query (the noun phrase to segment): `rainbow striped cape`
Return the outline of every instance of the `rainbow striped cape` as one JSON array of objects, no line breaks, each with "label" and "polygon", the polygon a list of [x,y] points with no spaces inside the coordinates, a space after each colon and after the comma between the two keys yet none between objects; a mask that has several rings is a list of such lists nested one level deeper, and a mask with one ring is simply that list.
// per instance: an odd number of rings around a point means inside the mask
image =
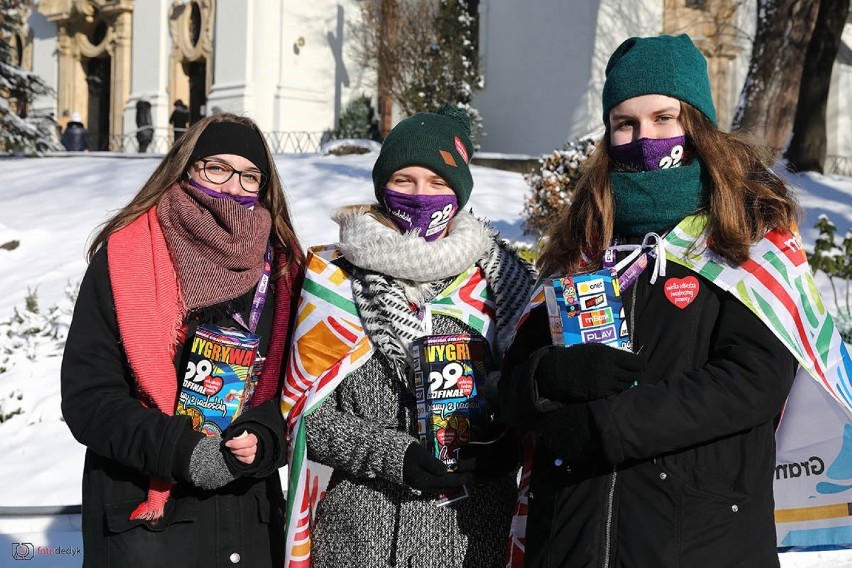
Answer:
[{"label": "rainbow striped cape", "polygon": [[[749,259],[740,266],[734,266],[705,247],[706,215],[694,215],[686,218],[665,237],[664,247],[667,261],[678,263],[701,275],[721,289],[732,294],[745,305],[762,321],[796,358],[800,365],[799,376],[810,376],[835,400],[852,416],[852,359],[819,295],[799,237],[786,231],[773,230],[751,248]],[[525,448],[525,458],[518,499],[511,526],[507,568],[522,568],[523,562],[532,444],[529,436]],[[522,324],[530,310],[544,302],[543,282],[539,282],[517,327]]]},{"label": "rainbow striped cape", "polygon": [[[310,247],[306,260],[306,273],[297,311],[292,345],[281,396],[281,410],[288,426],[288,496],[286,517],[285,568],[306,568],[310,567],[311,525],[316,507],[323,494],[332,469],[307,460],[306,438],[302,418],[317,408],[349,374],[355,371],[368,360],[375,350],[362,325],[352,291],[349,275],[332,262],[341,255],[335,246]],[[428,304],[430,313],[453,317],[466,323],[483,335],[493,347],[496,339],[495,305],[483,273],[477,266],[471,266]]]},{"label": "rainbow striped cape", "polygon": [[732,266],[705,248],[703,233],[706,223],[705,216],[691,216],[683,220],[665,239],[666,259],[682,265],[705,277],[721,289],[732,294],[751,310],[791,352],[805,371],[848,411],[852,412],[852,359],[817,291],[799,236],[780,230],[771,231],[751,249],[750,258],[738,267]]}]

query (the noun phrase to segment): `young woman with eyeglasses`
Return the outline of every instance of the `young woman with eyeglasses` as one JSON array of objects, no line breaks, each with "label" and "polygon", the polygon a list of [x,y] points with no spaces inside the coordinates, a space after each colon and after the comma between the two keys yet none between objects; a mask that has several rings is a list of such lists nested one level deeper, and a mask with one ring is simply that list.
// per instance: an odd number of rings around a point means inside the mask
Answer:
[{"label": "young woman with eyeglasses", "polygon": [[[212,566],[232,563],[251,566],[280,566],[283,560],[282,493],[277,470],[286,460],[285,427],[278,408],[280,370],[287,355],[292,304],[301,274],[302,256],[273,159],[255,122],[230,114],[217,114],[197,122],[179,139],[131,202],[108,221],[93,241],[67,341],[61,373],[64,418],[77,440],[88,447],[83,475],[84,566]],[[251,364],[259,376],[253,395],[230,425],[206,421],[200,408],[225,410],[241,393],[229,393],[223,384],[235,376],[243,381]],[[222,335],[239,336],[246,342],[247,358],[222,355],[228,347],[206,348]],[[193,398],[185,393],[187,376],[202,391]]]}]

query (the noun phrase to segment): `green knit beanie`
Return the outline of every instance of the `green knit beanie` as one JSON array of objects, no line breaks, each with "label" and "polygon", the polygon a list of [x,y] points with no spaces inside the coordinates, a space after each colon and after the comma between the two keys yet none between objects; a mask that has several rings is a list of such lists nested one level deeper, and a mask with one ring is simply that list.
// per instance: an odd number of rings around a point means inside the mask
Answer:
[{"label": "green knit beanie", "polygon": [[712,99],[707,70],[707,61],[686,33],[678,36],[663,35],[655,37],[632,37],[623,42],[611,56],[606,68],[606,79],[603,90],[603,120],[607,125],[611,109],[627,99],[648,94],[660,94],[672,97],[688,103],[703,113],[712,123],[716,125],[716,112]]},{"label": "green knit beanie", "polygon": [[467,112],[457,107],[445,105],[437,113],[421,112],[401,121],[393,128],[383,142],[380,153],[372,172],[376,198],[382,203],[382,194],[388,181],[394,172],[409,166],[421,166],[429,169],[442,177],[454,191],[460,208],[464,207],[470,196],[473,184],[469,163],[474,151],[471,139],[471,125]]}]

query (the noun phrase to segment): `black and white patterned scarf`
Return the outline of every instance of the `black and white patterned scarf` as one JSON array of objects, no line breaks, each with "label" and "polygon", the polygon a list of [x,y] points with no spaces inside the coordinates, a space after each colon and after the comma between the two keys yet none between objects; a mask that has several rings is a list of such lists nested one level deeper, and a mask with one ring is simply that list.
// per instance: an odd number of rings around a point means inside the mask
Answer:
[{"label": "black and white patterned scarf", "polygon": [[506,347],[515,325],[529,297],[532,281],[530,269],[515,254],[500,243],[497,232],[465,211],[460,211],[451,222],[446,236],[432,243],[411,234],[404,234],[384,225],[365,211],[349,212],[335,214],[334,220],[341,226],[339,247],[351,273],[354,298],[367,334],[380,351],[395,362],[407,362],[410,343],[425,334],[424,322],[419,318],[420,308],[444,289],[459,275],[476,263],[482,269],[496,304],[497,341],[500,352]]}]

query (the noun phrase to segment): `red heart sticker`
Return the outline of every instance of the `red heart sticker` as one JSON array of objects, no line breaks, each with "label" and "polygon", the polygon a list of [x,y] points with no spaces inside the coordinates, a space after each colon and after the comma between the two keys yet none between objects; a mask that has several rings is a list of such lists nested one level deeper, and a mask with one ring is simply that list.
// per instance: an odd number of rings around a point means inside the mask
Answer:
[{"label": "red heart sticker", "polygon": [[203,379],[203,385],[205,392],[208,397],[213,395],[219,392],[223,385],[223,379],[220,377],[208,376]]},{"label": "red heart sticker", "polygon": [[684,309],[696,298],[699,292],[699,283],[696,277],[692,276],[688,276],[682,279],[673,278],[667,279],[664,285],[665,295],[669,301],[679,308]]},{"label": "red heart sticker", "polygon": [[456,435],[455,430],[451,429],[438,429],[435,434],[437,440],[440,446],[452,446],[455,441]]},{"label": "red heart sticker", "polygon": [[457,386],[464,396],[468,396],[472,393],[473,385],[473,377],[470,375],[464,375],[459,378],[457,382]]}]

